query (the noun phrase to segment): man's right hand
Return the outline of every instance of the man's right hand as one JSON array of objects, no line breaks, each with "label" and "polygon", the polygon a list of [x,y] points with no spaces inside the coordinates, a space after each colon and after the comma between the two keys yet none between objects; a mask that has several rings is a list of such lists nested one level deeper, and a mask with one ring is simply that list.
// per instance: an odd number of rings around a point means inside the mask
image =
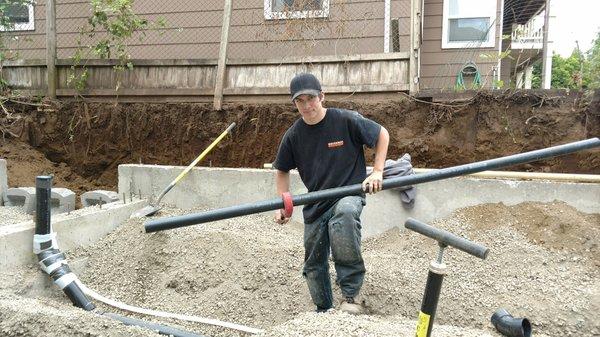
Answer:
[{"label": "man's right hand", "polygon": [[284,224],[286,223],[291,219],[284,216],[283,210],[279,209],[275,211],[275,222],[279,224]]}]

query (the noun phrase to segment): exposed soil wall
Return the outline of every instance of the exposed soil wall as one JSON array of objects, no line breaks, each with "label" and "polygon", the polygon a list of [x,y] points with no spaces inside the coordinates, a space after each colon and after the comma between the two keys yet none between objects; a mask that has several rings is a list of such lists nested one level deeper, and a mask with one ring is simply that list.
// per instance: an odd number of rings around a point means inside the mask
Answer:
[{"label": "exposed soil wall", "polygon": [[[117,165],[124,163],[187,165],[201,152],[232,122],[238,123],[233,135],[223,140],[200,165],[235,167],[259,167],[273,160],[282,135],[298,116],[292,104],[234,104],[226,106],[223,111],[214,111],[209,104],[134,104],[84,103],[66,103],[58,108],[35,111],[24,109],[21,113],[22,121],[13,124],[12,130],[21,140],[42,152],[55,168],[65,167],[69,172],[60,176],[84,177],[95,187],[115,187],[117,182]],[[600,136],[600,94],[593,97],[578,94],[556,97],[545,97],[525,92],[496,94],[482,93],[466,103],[444,104],[421,103],[398,96],[396,100],[363,103],[343,102],[326,102],[326,106],[338,106],[357,110],[383,125],[390,131],[391,141],[388,158],[394,158],[406,153],[411,154],[415,167],[440,168],[512,154],[583,139]],[[600,174],[600,151],[596,150],[511,168],[515,170]],[[22,150],[16,144],[11,148],[6,142],[2,149],[3,153],[9,160]],[[40,172],[37,167],[19,173],[33,177]],[[16,171],[9,168],[11,176]]]}]

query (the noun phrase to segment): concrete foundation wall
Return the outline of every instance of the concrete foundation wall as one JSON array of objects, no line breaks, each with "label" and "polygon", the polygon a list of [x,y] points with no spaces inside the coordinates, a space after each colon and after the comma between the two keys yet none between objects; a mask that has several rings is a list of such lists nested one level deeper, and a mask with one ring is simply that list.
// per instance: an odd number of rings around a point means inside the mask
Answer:
[{"label": "concrete foundation wall", "polygon": [[[447,216],[457,209],[484,203],[494,203],[501,202],[507,205],[512,205],[527,201],[551,202],[555,200],[563,201],[581,211],[589,213],[600,213],[600,184],[588,183],[573,183],[542,181],[529,181],[486,179],[467,177],[460,177],[416,185],[417,193],[414,208],[409,210],[403,208],[398,191],[389,190],[367,197],[367,203],[362,216],[364,237],[376,235],[396,226],[402,227],[408,216],[426,222]],[[216,208],[256,202],[277,197],[274,192],[274,171],[261,169],[243,169],[209,168],[200,167],[192,170],[164,197],[162,202],[186,209],[201,205]],[[143,199],[152,196],[155,200],[162,191],[185,167],[142,165],[120,165],[119,170],[119,194],[142,194]],[[296,173],[292,173],[291,190],[294,195],[307,192]],[[302,222],[301,211],[302,205],[294,208],[294,219]]]},{"label": "concrete foundation wall", "polygon": [[[66,252],[75,247],[89,245],[99,240],[130,217],[134,211],[146,205],[144,201],[139,200],[125,204],[119,202],[104,205],[93,212],[88,209],[73,212],[69,215],[59,215],[52,218],[52,228],[57,234],[58,245],[62,252]],[[2,268],[38,262],[33,253],[33,238],[35,225],[32,221],[0,227],[0,267]]]}]

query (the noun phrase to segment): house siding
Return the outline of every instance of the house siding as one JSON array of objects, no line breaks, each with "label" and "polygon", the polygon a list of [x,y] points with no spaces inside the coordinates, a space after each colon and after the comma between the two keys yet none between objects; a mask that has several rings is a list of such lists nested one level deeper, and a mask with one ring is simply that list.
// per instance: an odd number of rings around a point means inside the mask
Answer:
[{"label": "house siding", "polygon": [[[346,0],[342,2],[331,0],[329,17],[324,19],[270,21],[264,19],[264,0],[234,0],[229,34],[228,57],[232,59],[253,59],[282,58],[296,56],[308,56],[370,54],[384,52],[384,0]],[[154,20],[160,17],[166,19],[167,27],[160,35],[155,31],[147,31],[144,40],[140,42],[137,36],[128,41],[128,49],[133,59],[214,59],[218,58],[224,0],[184,0],[175,2],[163,1],[137,0],[134,4],[134,11],[142,17]],[[86,25],[90,10],[89,0],[57,0],[57,56],[62,59],[72,57],[77,47],[77,40],[80,36],[79,29]],[[15,33],[27,37],[27,41],[10,46],[19,50],[19,57],[25,59],[42,59],[46,57],[45,20],[46,0],[38,0],[35,5],[35,31]],[[391,19],[398,18],[400,51],[408,51],[410,26],[410,0],[391,0]],[[83,37],[83,45],[95,42]]]},{"label": "house siding", "polygon": [[497,59],[501,34],[501,0],[497,0],[496,40],[494,48],[476,48],[442,49],[442,38],[443,0],[424,0],[423,36],[421,54],[420,83],[420,89],[454,89],[457,74],[465,63],[470,61],[476,63],[485,87],[491,87],[494,81],[493,72],[498,63]]}]

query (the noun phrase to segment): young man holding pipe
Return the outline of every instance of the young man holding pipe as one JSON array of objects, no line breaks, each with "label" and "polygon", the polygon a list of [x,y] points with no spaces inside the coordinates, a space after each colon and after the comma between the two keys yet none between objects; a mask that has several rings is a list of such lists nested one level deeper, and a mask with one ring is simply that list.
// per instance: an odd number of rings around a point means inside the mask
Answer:
[{"label": "young man holding pipe", "polygon": [[[289,171],[296,168],[309,192],[361,183],[365,192],[375,193],[381,190],[383,170],[389,142],[389,134],[385,128],[354,111],[323,107],[324,96],[318,79],[311,74],[302,73],[295,76],[290,83],[291,98],[301,116],[284,134],[273,166],[276,170],[276,188],[279,195],[289,191],[290,180]],[[366,201],[364,194],[317,202],[303,206],[305,255],[303,272],[311,297],[319,312],[326,311],[334,306],[328,264],[328,258],[331,251],[337,274],[336,282],[340,287],[343,299],[339,309],[354,314],[363,313],[364,309],[356,299],[363,283],[365,268],[361,252],[361,225],[360,216]],[[363,145],[375,149],[374,171],[367,177]],[[276,210],[275,221],[281,225],[290,221],[282,210]]]}]

